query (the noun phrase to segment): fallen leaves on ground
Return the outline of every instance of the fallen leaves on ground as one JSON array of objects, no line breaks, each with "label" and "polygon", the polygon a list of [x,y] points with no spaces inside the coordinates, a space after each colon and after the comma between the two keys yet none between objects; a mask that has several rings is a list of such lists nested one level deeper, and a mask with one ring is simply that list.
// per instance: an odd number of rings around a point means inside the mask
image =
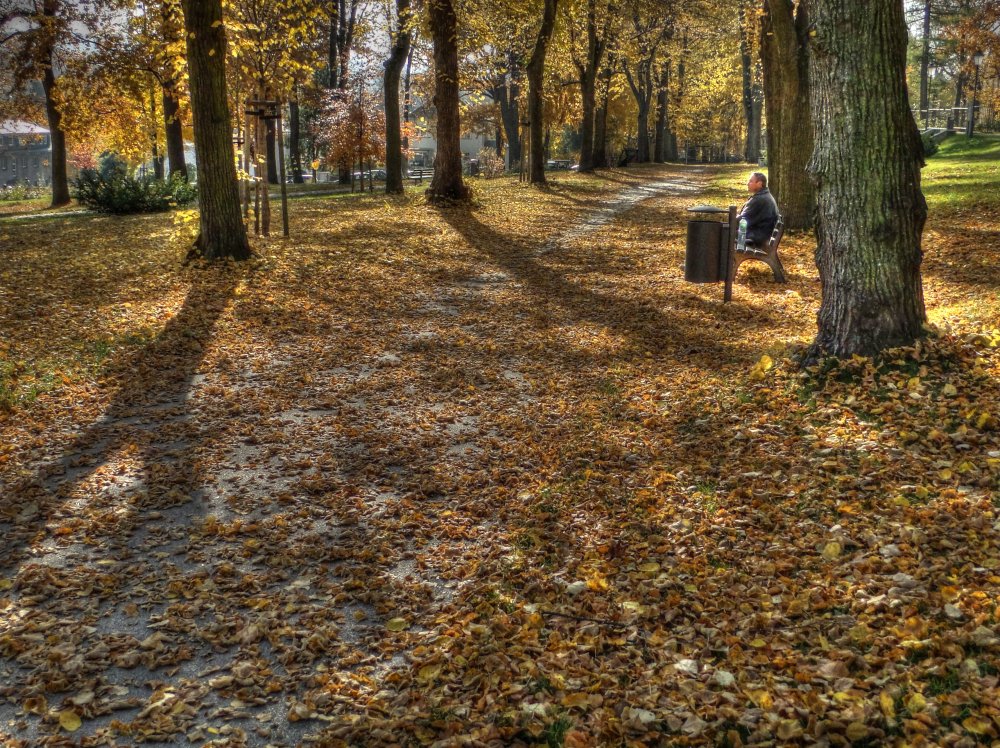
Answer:
[{"label": "fallen leaves on ground", "polygon": [[[5,575],[0,580],[0,731],[11,745],[114,745],[151,741],[230,745],[436,745],[974,744],[998,739],[1000,531],[995,498],[1000,467],[997,299],[950,272],[962,258],[929,259],[928,300],[935,326],[926,339],[879,362],[860,359],[800,371],[793,359],[812,334],[819,292],[807,236],[785,238],[788,286],[773,285],[763,267],[742,267],[733,305],[721,305],[721,288],[682,282],[684,207],[699,200],[708,175],[695,169],[657,168],[568,177],[543,192],[505,181],[482,186],[476,208],[431,209],[418,197],[293,202],[293,239],[261,241],[247,266],[179,266],[187,247],[166,216],[0,225],[4,259],[0,305],[9,407],[0,444]],[[581,220],[654,178],[674,184],[581,230]],[[993,253],[997,248],[958,246],[948,252]]]}]

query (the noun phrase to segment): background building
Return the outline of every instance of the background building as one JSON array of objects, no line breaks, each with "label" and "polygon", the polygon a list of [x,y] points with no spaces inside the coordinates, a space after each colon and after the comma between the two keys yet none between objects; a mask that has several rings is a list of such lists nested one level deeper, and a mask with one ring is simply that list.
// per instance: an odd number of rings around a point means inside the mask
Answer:
[{"label": "background building", "polygon": [[36,186],[46,186],[50,183],[51,175],[50,163],[51,149],[49,134],[47,129],[28,122],[17,120],[0,121],[0,186],[8,186],[20,183],[24,183]]}]

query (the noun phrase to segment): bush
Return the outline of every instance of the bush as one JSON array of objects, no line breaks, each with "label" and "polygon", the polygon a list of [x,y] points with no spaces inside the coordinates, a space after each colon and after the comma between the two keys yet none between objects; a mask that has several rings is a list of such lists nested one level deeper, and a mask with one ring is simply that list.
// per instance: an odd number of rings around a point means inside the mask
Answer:
[{"label": "bush", "polygon": [[31,200],[44,197],[48,191],[42,188],[30,186],[25,184],[17,184],[0,188],[0,201],[8,201],[12,202],[17,201]]},{"label": "bush", "polygon": [[934,155],[939,149],[939,145],[930,132],[922,132],[921,137],[924,157],[928,157]]},{"label": "bush", "polygon": [[503,175],[505,171],[504,159],[498,155],[494,149],[490,148],[484,148],[479,151],[478,157],[479,167],[484,177],[488,179],[498,177]]},{"label": "bush", "polygon": [[119,214],[128,214],[166,211],[193,202],[197,197],[197,188],[178,175],[167,181],[152,178],[131,176],[110,159],[103,161],[97,170],[83,169],[75,183],[76,197],[83,205],[100,212]]}]

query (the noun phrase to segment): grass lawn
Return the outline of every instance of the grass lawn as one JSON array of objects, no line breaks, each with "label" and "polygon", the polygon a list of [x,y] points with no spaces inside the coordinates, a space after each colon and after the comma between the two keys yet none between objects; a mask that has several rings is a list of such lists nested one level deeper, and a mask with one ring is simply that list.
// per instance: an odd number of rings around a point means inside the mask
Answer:
[{"label": "grass lawn", "polygon": [[121,218],[91,215],[0,225],[0,533],[0,734],[17,747],[55,740],[254,745],[501,745],[975,744],[1000,735],[1000,523],[1000,299],[994,138],[970,151],[955,137],[926,167],[925,294],[933,333],[913,348],[800,373],[788,356],[811,341],[820,297],[810,233],[782,241],[788,284],[775,284],[764,266],[743,265],[729,306],[720,286],[683,282],[686,207],[742,201],[747,167],[649,166],[584,175],[561,173],[543,190],[510,180],[477,181],[475,207],[432,208],[415,189],[402,196],[313,197],[291,202],[292,238],[255,239],[255,259],[242,265],[182,265],[195,225],[181,214]]}]

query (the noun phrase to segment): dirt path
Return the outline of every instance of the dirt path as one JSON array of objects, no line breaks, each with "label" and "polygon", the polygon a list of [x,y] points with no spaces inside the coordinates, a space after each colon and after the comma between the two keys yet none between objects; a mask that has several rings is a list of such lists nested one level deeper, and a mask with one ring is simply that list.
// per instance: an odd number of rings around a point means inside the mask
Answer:
[{"label": "dirt path", "polygon": [[[153,745],[174,745],[179,730],[195,743],[222,738],[229,745],[297,745],[325,724],[312,718],[330,704],[315,699],[316,684],[334,674],[355,689],[376,692],[379,683],[407,670],[416,639],[468,581],[464,565],[476,563],[477,543],[494,533],[493,519],[425,522],[436,512],[453,516],[448,494],[464,483],[490,483],[493,452],[500,449],[511,420],[538,409],[536,363],[513,355],[502,360],[491,383],[509,412],[489,412],[469,393],[484,385],[484,373],[447,371],[438,357],[449,341],[497,338],[488,309],[523,286],[516,271],[492,270],[415,291],[411,315],[383,333],[381,350],[337,365],[318,364],[290,401],[281,395],[297,355],[293,340],[248,358],[206,368],[199,345],[178,357],[177,340],[207,338],[233,289],[194,291],[156,345],[120,368],[144,366],[172,371],[154,390],[121,392],[102,417],[19,487],[30,496],[8,530],[7,558],[18,564],[17,583],[7,605],[24,608],[3,628],[7,646],[0,664],[0,732],[31,745],[40,741],[67,710],[84,714],[84,727],[73,737],[124,734]],[[618,219],[642,201],[664,194],[694,194],[698,184],[679,178],[628,187],[528,254],[555,254]],[[41,544],[23,530],[43,515],[52,534]],[[66,542],[84,514],[100,518],[78,542]],[[429,389],[397,376],[415,368],[431,381]],[[31,642],[38,631],[54,631],[58,643]],[[411,640],[387,646],[387,632],[403,631]],[[418,497],[421,520],[412,520]]]}]

